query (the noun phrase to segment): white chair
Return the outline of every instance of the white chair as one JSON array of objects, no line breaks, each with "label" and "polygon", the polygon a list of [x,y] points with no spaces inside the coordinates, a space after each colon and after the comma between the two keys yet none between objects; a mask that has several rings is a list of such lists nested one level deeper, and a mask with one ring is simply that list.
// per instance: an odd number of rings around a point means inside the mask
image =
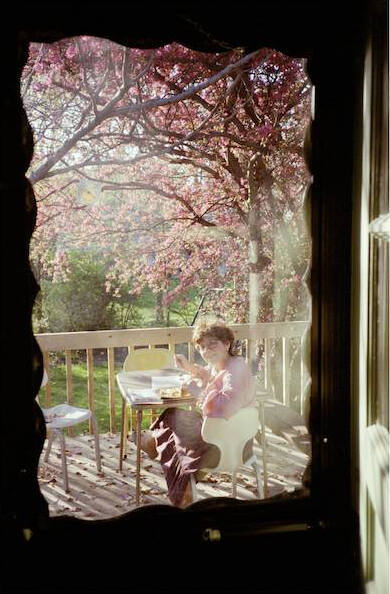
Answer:
[{"label": "white chair", "polygon": [[[249,407],[240,409],[237,413],[228,419],[206,417],[203,422],[201,432],[203,439],[208,443],[216,445],[219,449],[221,454],[218,466],[214,468],[201,469],[211,473],[218,472],[226,472],[232,474],[232,497],[236,497],[236,476],[239,468],[245,466],[252,466],[255,473],[259,498],[264,498],[264,489],[261,480],[260,466],[254,453],[245,463],[243,460],[244,447],[248,440],[254,438],[259,430],[259,413],[257,408]],[[197,493],[195,480],[192,474],[190,482],[193,502],[197,499]]]},{"label": "white chair", "polygon": [[[95,450],[97,471],[101,473],[101,465],[99,436],[97,422],[95,416],[90,409],[80,408],[64,403],[48,408],[41,408],[46,424],[47,429],[49,430],[48,443],[43,462],[47,462],[53,442],[56,437],[60,438],[63,477],[64,481],[64,488],[65,492],[69,492],[69,485],[66,458],[65,440],[64,429],[70,427],[87,420],[91,419],[95,442]],[[45,370],[41,386],[46,385],[48,378]]]},{"label": "white chair", "polygon": [[264,497],[268,497],[268,479],[267,456],[266,426],[265,423],[265,407],[269,401],[269,400],[273,398],[273,392],[268,390],[264,390],[257,388],[256,391],[256,400],[259,413],[260,429],[260,438],[259,435],[259,431],[256,436],[262,449],[263,475],[264,493]]},{"label": "white chair", "polygon": [[[136,350],[132,349],[127,356],[123,364],[123,371],[142,371],[167,368],[175,368],[174,352],[165,348],[151,346],[151,348],[144,348]],[[122,400],[121,429],[121,433],[119,455],[119,470],[122,470],[122,461],[126,455],[127,443],[127,435],[129,430],[133,431],[133,421],[131,412],[130,414],[130,427],[129,424],[129,407],[124,398]]]},{"label": "white chair", "polygon": [[165,348],[152,347],[150,348],[144,348],[131,351],[127,356],[123,364],[123,371],[139,371],[163,368],[171,368],[175,367],[174,352]]}]

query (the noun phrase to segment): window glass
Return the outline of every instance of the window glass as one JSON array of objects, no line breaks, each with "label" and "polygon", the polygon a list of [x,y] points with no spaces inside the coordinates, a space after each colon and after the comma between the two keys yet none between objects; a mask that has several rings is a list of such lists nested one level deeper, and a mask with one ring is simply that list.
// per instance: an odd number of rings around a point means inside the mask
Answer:
[{"label": "window glass", "polygon": [[[34,188],[38,208],[37,225],[31,242],[30,261],[41,288],[33,313],[34,330],[43,351],[49,382],[41,389],[40,404],[46,411],[48,426],[66,435],[69,486],[65,481],[60,463],[60,440],[54,440],[52,453],[41,455],[40,483],[53,515],[65,511],[82,518],[120,514],[140,504],[173,502],[176,506],[195,497],[231,495],[246,500],[302,489],[303,474],[310,458],[310,438],[307,427],[310,386],[310,347],[311,297],[310,292],[311,236],[308,199],[311,177],[304,155],[310,127],[313,89],[302,60],[265,47],[248,54],[242,47],[211,54],[198,52],[174,43],[153,50],[126,48],[105,39],[77,37],[50,44],[32,43],[21,86],[24,107],[34,133],[35,151],[27,174]],[[239,468],[233,491],[227,449],[217,436],[235,435],[247,466]],[[210,324],[194,345],[193,330],[202,320]],[[68,426],[61,416],[71,414],[81,422]],[[91,415],[84,417],[68,407],[90,410]],[[250,429],[252,408],[255,412],[255,430]],[[249,418],[236,416],[243,409],[249,409]]]}]

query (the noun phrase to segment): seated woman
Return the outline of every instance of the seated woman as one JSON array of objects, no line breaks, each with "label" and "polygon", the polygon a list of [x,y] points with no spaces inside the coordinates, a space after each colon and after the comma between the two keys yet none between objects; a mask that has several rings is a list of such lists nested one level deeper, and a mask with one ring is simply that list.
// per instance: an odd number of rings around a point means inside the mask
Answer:
[{"label": "seated woman", "polygon": [[[222,417],[227,419],[244,407],[253,406],[255,397],[255,384],[244,358],[233,353],[234,333],[222,322],[202,321],[195,326],[192,340],[207,365],[203,367],[189,362],[183,355],[176,355],[176,365],[189,373],[193,379],[186,387],[197,397],[202,412],[173,408],[166,409],[152,424],[149,432],[143,432],[141,439],[142,449],[152,458],[157,458],[161,463],[168,486],[168,497],[175,506],[183,507],[191,502],[190,481],[191,473],[196,479],[198,471],[202,468],[212,468],[218,465],[220,452],[217,446],[205,443],[201,435],[203,417]],[[251,455],[252,439],[246,445],[244,452],[244,462]]]}]

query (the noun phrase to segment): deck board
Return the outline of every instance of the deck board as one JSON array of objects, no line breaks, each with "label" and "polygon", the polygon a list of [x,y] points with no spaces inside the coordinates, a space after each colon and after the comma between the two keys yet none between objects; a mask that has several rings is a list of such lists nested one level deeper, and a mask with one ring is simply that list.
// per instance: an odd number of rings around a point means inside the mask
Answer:
[{"label": "deck board", "polygon": [[[135,482],[136,452],[134,444],[129,440],[126,458],[123,463],[122,473],[118,470],[119,447],[119,434],[100,434],[102,473],[97,472],[95,459],[94,440],[90,435],[71,437],[66,437],[67,461],[69,479],[70,493],[64,492],[61,468],[61,458],[58,441],[54,442],[48,462],[44,463],[42,453],[38,474],[41,491],[48,503],[50,516],[68,515],[84,519],[100,519],[117,516],[135,508]],[[302,476],[309,459],[308,454],[298,448],[294,442],[267,430],[268,491],[271,496],[301,487]],[[141,505],[154,504],[170,504],[166,494],[166,483],[160,464],[142,453],[141,488]],[[228,475],[208,475],[208,479],[197,484],[199,499],[206,497],[231,496],[231,483]],[[243,469],[237,474],[237,497],[241,499],[255,499],[257,495],[255,476],[250,468]],[[254,450],[261,464],[261,449],[255,444]]]}]

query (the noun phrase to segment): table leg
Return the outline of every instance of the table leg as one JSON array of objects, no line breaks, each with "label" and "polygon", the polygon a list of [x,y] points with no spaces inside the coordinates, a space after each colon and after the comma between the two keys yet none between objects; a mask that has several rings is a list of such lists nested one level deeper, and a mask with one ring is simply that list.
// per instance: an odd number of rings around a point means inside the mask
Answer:
[{"label": "table leg", "polygon": [[136,445],[137,449],[136,456],[136,505],[139,506],[140,494],[140,480],[141,458],[141,434],[142,414],[142,410],[137,408],[136,413]]},{"label": "table leg", "polygon": [[120,472],[122,470],[123,454],[123,450],[125,435],[125,411],[126,403],[124,398],[122,398],[122,402],[121,421],[121,429],[120,442],[119,463],[119,468]]}]

